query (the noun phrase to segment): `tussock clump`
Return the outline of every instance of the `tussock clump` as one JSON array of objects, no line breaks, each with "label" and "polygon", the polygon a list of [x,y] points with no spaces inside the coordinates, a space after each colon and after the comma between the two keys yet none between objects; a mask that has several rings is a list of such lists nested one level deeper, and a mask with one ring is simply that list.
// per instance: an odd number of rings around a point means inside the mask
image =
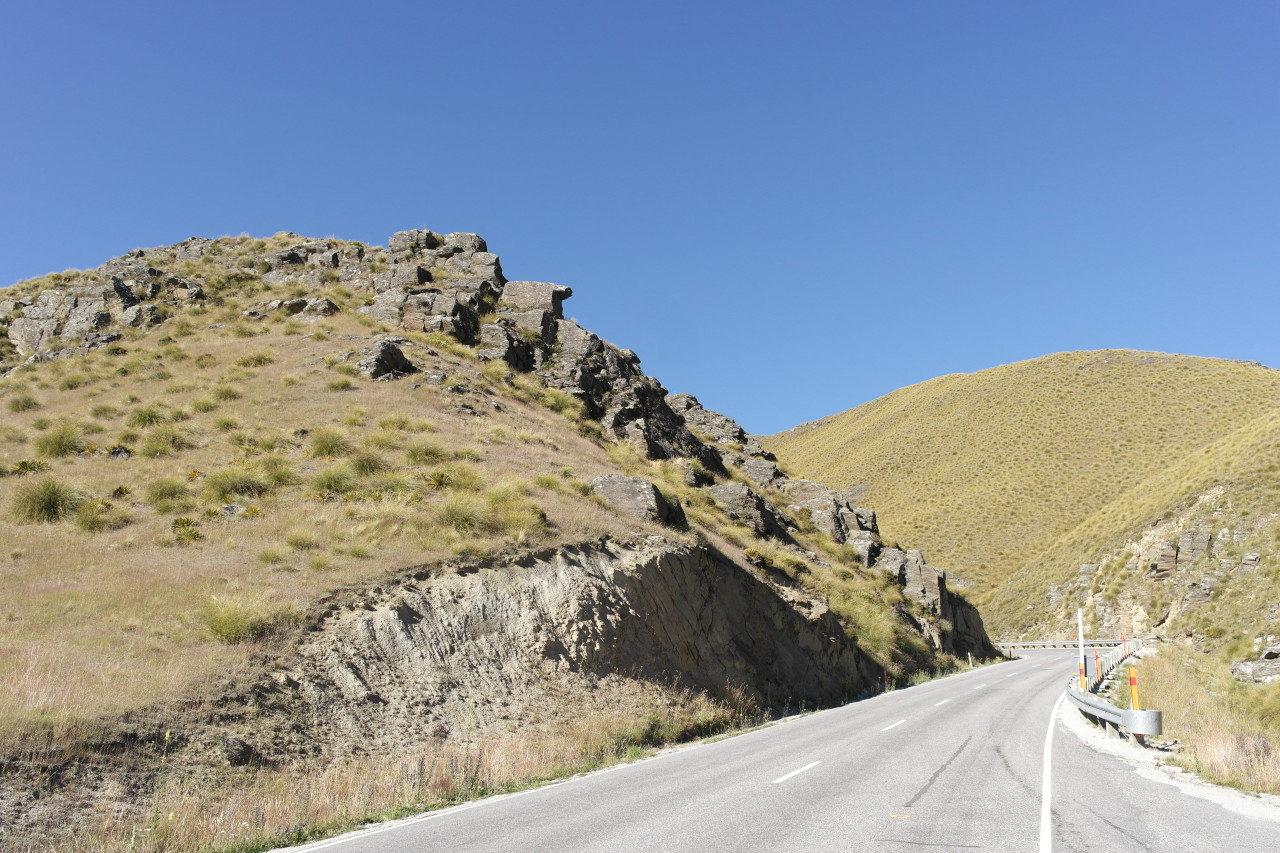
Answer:
[{"label": "tussock clump", "polygon": [[164,411],[158,406],[153,404],[136,409],[130,413],[126,420],[127,425],[136,428],[148,428],[166,422],[168,419]]},{"label": "tussock clump", "polygon": [[12,508],[13,517],[21,523],[54,523],[70,516],[84,499],[78,490],[52,477],[45,477],[19,486],[15,493]]},{"label": "tussock clump", "polygon": [[139,452],[144,456],[152,458],[166,457],[187,449],[194,447],[194,443],[186,432],[170,425],[163,425],[152,428],[145,436],[140,447]]},{"label": "tussock clump", "polygon": [[321,470],[313,477],[310,484],[312,492],[319,497],[342,496],[354,491],[358,479],[348,466],[338,465]]},{"label": "tussock clump", "polygon": [[450,454],[445,448],[435,442],[427,440],[416,440],[406,448],[406,456],[409,463],[413,465],[431,465],[442,461],[448,458]]},{"label": "tussock clump", "polygon": [[362,477],[387,471],[392,467],[384,457],[371,451],[362,451],[353,455],[349,461],[351,468],[357,475]]},{"label": "tussock clump", "polygon": [[186,481],[173,477],[163,477],[146,484],[144,491],[145,500],[159,513],[168,513],[188,509],[193,505],[191,500],[192,492]]},{"label": "tussock clump", "polygon": [[20,413],[34,410],[40,408],[41,404],[29,393],[18,393],[9,397],[6,404],[7,409],[13,413]]},{"label": "tussock clump", "polygon": [[265,479],[254,472],[242,469],[227,469],[209,473],[203,482],[203,488],[212,499],[218,501],[229,501],[236,497],[260,497],[270,492],[271,486]]},{"label": "tussock clump", "polygon": [[52,424],[35,439],[34,448],[37,454],[54,459],[78,454],[87,449],[84,427],[72,421],[60,421]]},{"label": "tussock clump", "polygon": [[309,441],[309,449],[312,456],[330,458],[348,455],[352,450],[352,445],[348,437],[338,430],[326,427],[315,429],[311,434]]},{"label": "tussock clump", "polygon": [[213,596],[195,615],[214,638],[224,643],[234,644],[262,638],[274,632],[286,629],[298,623],[299,617],[295,611],[285,608],[275,608],[260,602],[247,601],[241,598]]}]

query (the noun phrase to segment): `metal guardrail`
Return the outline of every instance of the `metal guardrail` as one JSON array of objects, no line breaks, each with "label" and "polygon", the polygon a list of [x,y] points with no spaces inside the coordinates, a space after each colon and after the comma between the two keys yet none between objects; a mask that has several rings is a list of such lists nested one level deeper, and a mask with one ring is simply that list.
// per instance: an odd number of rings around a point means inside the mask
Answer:
[{"label": "metal guardrail", "polygon": [[1083,713],[1097,722],[1105,723],[1117,729],[1124,728],[1135,736],[1134,740],[1141,744],[1141,736],[1162,734],[1162,712],[1158,710],[1129,710],[1120,708],[1098,698],[1094,695],[1112,671],[1117,667],[1133,652],[1145,647],[1146,643],[1141,639],[1130,641],[1130,647],[1111,648],[1099,661],[1089,685],[1089,692],[1078,689],[1078,676],[1073,676],[1068,683],[1066,694],[1068,699]]},{"label": "metal guardrail", "polygon": [[[1055,641],[1014,642],[993,642],[996,647],[1002,649],[1034,649],[1057,648],[1078,648],[1079,640],[1057,640]],[[1088,648],[1101,648],[1120,647],[1124,644],[1124,639],[1086,639],[1083,644]]]}]

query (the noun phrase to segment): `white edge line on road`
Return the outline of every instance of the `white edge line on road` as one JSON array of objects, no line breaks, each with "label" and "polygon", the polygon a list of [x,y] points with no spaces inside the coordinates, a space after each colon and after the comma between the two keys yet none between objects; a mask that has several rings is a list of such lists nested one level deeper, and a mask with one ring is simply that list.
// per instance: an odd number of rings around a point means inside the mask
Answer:
[{"label": "white edge line on road", "polygon": [[1040,815],[1039,853],[1052,853],[1051,772],[1052,740],[1059,707],[1062,703],[1065,693],[1058,696],[1050,715],[1043,751],[1042,766],[1042,797]]},{"label": "white edge line on road", "polygon": [[816,766],[822,762],[819,761],[815,761],[807,765],[782,776],[777,779],[773,780],[771,784],[778,784],[786,781]]},{"label": "white edge line on road", "polygon": [[906,722],[906,720],[904,719],[896,722],[880,730],[882,732],[884,732],[894,728]]},{"label": "white edge line on road", "polygon": [[955,697],[950,697],[948,698],[943,700],[935,704],[935,707],[939,706],[948,702]]}]

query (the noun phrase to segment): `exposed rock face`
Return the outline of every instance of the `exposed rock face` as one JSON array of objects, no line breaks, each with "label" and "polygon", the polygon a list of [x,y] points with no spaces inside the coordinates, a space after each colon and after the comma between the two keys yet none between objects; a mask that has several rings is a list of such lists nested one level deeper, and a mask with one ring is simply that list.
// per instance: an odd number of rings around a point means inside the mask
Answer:
[{"label": "exposed rock face", "polygon": [[1233,663],[1231,669],[1236,680],[1247,683],[1269,683],[1280,679],[1280,644],[1268,646],[1263,652],[1258,659]]},{"label": "exposed rock face", "polygon": [[[283,742],[294,754],[341,753],[354,746],[401,748],[422,739],[424,731],[461,740],[551,714],[574,684],[608,702],[619,672],[633,679],[684,686],[722,696],[737,694],[764,706],[835,701],[875,687],[881,670],[853,644],[821,601],[784,601],[770,586],[709,549],[676,545],[655,539],[646,542],[573,548],[526,558],[515,565],[412,582],[332,615],[304,648],[302,663],[276,676],[262,702],[270,710],[268,726],[287,729]],[[265,754],[271,747],[249,723],[233,736]]]},{"label": "exposed rock face", "polygon": [[757,438],[746,433],[738,423],[727,416],[704,408],[693,395],[685,394],[667,395],[666,400],[671,409],[690,427],[716,444],[716,448],[724,464],[739,467],[755,482],[762,486],[776,485],[783,477],[776,465],[776,457],[760,445]]},{"label": "exposed rock face", "polygon": [[642,477],[634,477],[612,474],[595,478],[590,484],[592,491],[612,507],[625,515],[654,523],[678,525],[685,523],[683,512],[678,505],[673,505],[666,500],[654,484]]},{"label": "exposed rock face", "polygon": [[935,646],[953,654],[963,654],[968,650],[980,657],[995,657],[999,654],[991,644],[976,608],[963,599],[950,593],[947,588],[946,573],[927,565],[919,551],[912,550],[904,553],[893,549],[896,553],[891,557],[892,565],[897,566],[899,582],[905,594],[921,603],[930,614],[950,624],[950,631],[936,622],[926,623],[923,627],[932,634]]},{"label": "exposed rock face", "polygon": [[[796,511],[807,512],[814,525],[840,543],[850,542],[854,540],[870,541],[878,538],[878,529],[874,513],[868,510],[858,510],[851,506],[840,492],[808,480],[784,480],[778,486],[792,502]],[[870,547],[868,565],[875,560],[877,549]],[[859,534],[871,534],[866,537]]]}]

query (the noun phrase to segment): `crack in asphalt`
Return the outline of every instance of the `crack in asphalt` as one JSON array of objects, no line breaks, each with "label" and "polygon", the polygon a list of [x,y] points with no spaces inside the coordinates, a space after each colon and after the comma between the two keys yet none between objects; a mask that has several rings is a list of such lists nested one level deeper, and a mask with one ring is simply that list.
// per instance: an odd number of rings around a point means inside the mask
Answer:
[{"label": "crack in asphalt", "polygon": [[912,807],[931,787],[952,762],[959,756],[972,740],[974,736],[967,737],[957,750],[936,770],[925,784],[904,806],[904,808]]}]

